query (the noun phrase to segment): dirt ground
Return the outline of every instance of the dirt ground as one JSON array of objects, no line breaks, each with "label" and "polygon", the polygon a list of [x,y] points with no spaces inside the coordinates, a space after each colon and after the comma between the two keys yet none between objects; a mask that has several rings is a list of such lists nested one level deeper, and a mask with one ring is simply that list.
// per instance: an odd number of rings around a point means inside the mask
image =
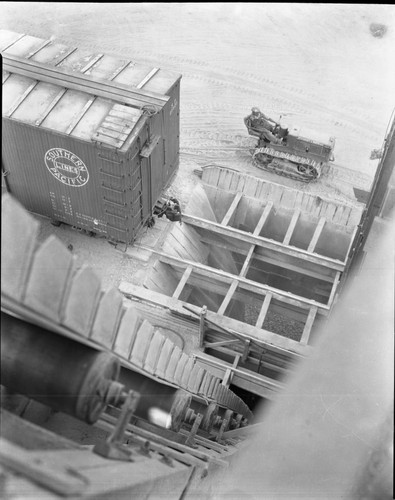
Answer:
[{"label": "dirt ground", "polygon": [[[0,28],[28,34],[46,39],[53,37],[64,43],[118,56],[129,57],[138,62],[175,71],[183,75],[181,89],[181,144],[179,173],[166,193],[177,196],[184,206],[197,180],[194,170],[211,163],[238,169],[266,179],[347,203],[355,202],[353,187],[369,190],[378,162],[369,159],[371,150],[381,147],[394,104],[395,70],[392,60],[395,44],[395,7],[382,5],[356,5],[236,3],[126,3],[121,4],[30,2],[24,3],[2,2],[0,6]],[[252,164],[248,150],[256,141],[246,134],[243,119],[253,106],[259,106],[266,114],[283,123],[305,127],[336,137],[335,162],[318,182],[310,184],[300,183],[258,170]],[[117,285],[124,279],[139,283],[143,277],[147,262],[127,258],[127,254],[116,250],[103,239],[90,238],[66,226],[55,228],[43,219],[42,236],[55,233],[67,244],[72,244],[74,253],[94,267],[102,277],[105,285]],[[386,30],[383,37],[372,36],[371,23],[385,24]],[[159,233],[158,226],[154,232],[140,235],[153,241]]]}]

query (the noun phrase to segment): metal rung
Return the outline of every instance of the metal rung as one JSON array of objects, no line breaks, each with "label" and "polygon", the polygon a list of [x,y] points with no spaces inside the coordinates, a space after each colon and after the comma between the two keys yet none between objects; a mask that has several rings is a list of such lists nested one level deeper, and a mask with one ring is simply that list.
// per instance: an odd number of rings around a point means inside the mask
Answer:
[{"label": "metal rung", "polygon": [[102,182],[101,184],[102,188],[106,189],[112,192],[114,192],[118,194],[122,194],[126,192],[126,189],[120,190],[107,186]]},{"label": "metal rung", "polygon": [[128,216],[119,216],[112,213],[106,210],[105,209],[105,213],[110,216],[121,220],[127,220],[128,218]]},{"label": "metal rung", "polygon": [[127,205],[126,203],[119,203],[109,200],[104,197],[103,198],[104,202],[117,206],[124,207],[128,206]]},{"label": "metal rung", "polygon": [[119,161],[107,158],[103,156],[99,153],[98,152],[98,157],[101,159],[110,163],[119,164],[117,165],[123,164],[123,159],[122,159]]},{"label": "metal rung", "polygon": [[106,175],[113,178],[120,180],[124,178],[126,176],[123,174],[119,176],[112,174],[108,172],[106,172],[101,169],[99,169],[100,173],[103,173],[101,174]]}]

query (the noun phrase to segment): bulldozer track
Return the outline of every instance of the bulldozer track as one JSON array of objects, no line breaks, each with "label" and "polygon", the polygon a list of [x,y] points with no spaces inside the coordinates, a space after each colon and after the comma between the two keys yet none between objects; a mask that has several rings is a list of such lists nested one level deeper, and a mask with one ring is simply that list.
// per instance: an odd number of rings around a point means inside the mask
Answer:
[{"label": "bulldozer track", "polygon": [[193,357],[186,354],[149,321],[143,318],[137,308],[124,306],[122,294],[114,287],[103,291],[101,281],[90,267],[78,265],[76,259],[57,237],[52,235],[42,242],[38,241],[39,223],[17,202],[8,195],[4,195],[2,202],[3,230],[2,287],[2,310],[16,316],[100,350],[109,352],[118,358],[125,368],[142,374],[157,381],[183,390],[195,397],[211,402],[248,420],[252,418],[252,413],[244,402],[225,386],[221,385],[221,380],[199,365]]}]

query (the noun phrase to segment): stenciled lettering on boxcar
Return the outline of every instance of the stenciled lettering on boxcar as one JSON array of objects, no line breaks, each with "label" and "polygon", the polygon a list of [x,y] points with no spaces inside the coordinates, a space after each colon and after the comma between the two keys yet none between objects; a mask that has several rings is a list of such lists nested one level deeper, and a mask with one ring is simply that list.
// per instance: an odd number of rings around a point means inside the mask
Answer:
[{"label": "stenciled lettering on boxcar", "polygon": [[177,98],[175,98],[171,105],[170,110],[170,115],[172,115],[172,114],[176,108],[178,104]]},{"label": "stenciled lettering on boxcar", "polygon": [[80,187],[85,185],[89,179],[89,173],[87,167],[81,159],[73,153],[63,148],[52,148],[45,153],[45,164],[50,173],[59,181],[66,185],[74,187]]}]

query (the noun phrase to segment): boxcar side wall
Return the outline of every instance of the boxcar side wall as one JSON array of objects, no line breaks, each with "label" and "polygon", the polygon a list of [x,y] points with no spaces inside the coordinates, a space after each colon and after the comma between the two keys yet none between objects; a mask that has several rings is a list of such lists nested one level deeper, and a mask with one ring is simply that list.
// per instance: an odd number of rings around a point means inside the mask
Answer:
[{"label": "boxcar side wall", "polygon": [[102,200],[100,170],[98,163],[97,149],[95,145],[41,128],[33,127],[13,120],[3,119],[3,160],[5,169],[9,172],[7,178],[10,192],[30,211],[63,222],[100,233],[106,233],[106,223]]}]

